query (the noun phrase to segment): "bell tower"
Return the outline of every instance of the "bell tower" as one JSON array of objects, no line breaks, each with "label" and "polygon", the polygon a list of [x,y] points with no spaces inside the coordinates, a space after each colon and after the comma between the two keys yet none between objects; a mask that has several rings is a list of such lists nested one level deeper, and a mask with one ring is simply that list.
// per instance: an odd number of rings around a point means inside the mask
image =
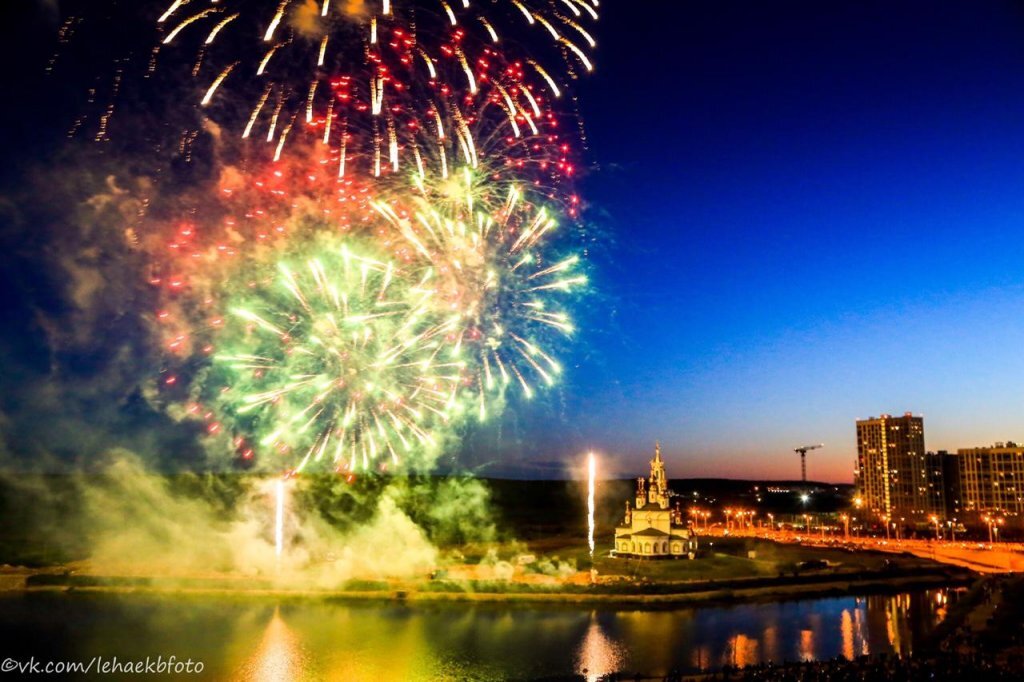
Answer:
[{"label": "bell tower", "polygon": [[662,509],[669,509],[669,503],[667,479],[664,467],[664,463],[661,457],[660,443],[656,442],[654,459],[650,463],[651,470],[650,481],[650,485],[648,491],[648,501],[652,504],[657,504]]}]

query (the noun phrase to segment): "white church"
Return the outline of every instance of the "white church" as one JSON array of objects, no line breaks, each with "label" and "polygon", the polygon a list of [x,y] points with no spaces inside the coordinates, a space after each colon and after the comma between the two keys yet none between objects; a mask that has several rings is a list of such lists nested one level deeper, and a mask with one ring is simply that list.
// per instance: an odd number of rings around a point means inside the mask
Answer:
[{"label": "white church", "polygon": [[694,558],[697,548],[696,534],[684,523],[678,501],[674,510],[670,505],[668,485],[659,443],[655,445],[655,457],[650,463],[650,482],[641,477],[637,479],[637,489],[634,508],[626,501],[625,518],[615,529],[615,543],[612,556],[635,558]]}]

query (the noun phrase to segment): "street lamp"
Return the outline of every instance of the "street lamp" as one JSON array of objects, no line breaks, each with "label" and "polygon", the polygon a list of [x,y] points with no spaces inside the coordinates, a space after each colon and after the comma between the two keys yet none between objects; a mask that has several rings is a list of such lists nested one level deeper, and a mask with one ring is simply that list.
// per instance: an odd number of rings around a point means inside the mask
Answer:
[{"label": "street lamp", "polygon": [[935,527],[936,537],[936,541],[941,540],[941,528],[939,522],[938,515],[931,515],[930,518]]},{"label": "street lamp", "polygon": [[844,513],[840,516],[844,524],[844,540],[849,542],[850,536],[850,529],[849,525],[850,519],[849,515]]},{"label": "street lamp", "polygon": [[981,518],[988,526],[989,541],[991,545],[994,541],[993,536],[994,536],[993,529],[993,525],[994,519],[990,515],[986,515]]},{"label": "street lamp", "polygon": [[806,532],[810,535],[810,515],[805,513],[803,516],[805,521]]}]

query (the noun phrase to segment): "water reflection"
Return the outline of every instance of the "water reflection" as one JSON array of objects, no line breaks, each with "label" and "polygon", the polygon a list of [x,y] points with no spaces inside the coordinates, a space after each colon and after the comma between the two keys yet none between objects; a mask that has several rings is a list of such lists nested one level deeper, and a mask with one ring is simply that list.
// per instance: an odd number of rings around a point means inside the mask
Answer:
[{"label": "water reflection", "polygon": [[842,650],[842,655],[848,659],[853,659],[855,656],[854,638],[855,634],[852,614],[849,609],[844,609],[841,616]]},{"label": "water reflection", "polygon": [[808,629],[800,630],[799,647],[799,659],[806,661],[815,659],[815,642],[814,631]]},{"label": "water reflection", "polygon": [[722,661],[723,665],[729,665],[741,667],[755,663],[761,660],[760,651],[760,641],[741,633],[734,635],[729,641],[727,651],[726,660]]},{"label": "water reflection", "polygon": [[620,670],[622,666],[622,655],[618,645],[605,635],[596,617],[596,613],[592,613],[589,626],[578,650],[576,672],[585,677],[588,682],[595,682],[603,676]]},{"label": "water reflection", "polygon": [[101,655],[135,658],[161,654],[203,660],[210,679],[294,680],[333,679],[360,680],[521,679],[577,673],[592,681],[612,671],[658,675],[777,661],[909,651],[937,622],[955,598],[955,593],[935,590],[892,596],[851,597],[668,610],[612,609],[582,610],[572,606],[530,605],[403,604],[390,602],[348,602],[325,599],[289,600],[278,605],[263,599],[171,596],[129,596],[37,593],[0,596],[0,653],[67,658]]},{"label": "water reflection", "polygon": [[308,678],[310,671],[306,670],[306,657],[298,639],[281,617],[279,609],[275,609],[274,613],[252,658],[242,668],[240,677],[255,682],[277,682],[283,680],[299,680]]}]

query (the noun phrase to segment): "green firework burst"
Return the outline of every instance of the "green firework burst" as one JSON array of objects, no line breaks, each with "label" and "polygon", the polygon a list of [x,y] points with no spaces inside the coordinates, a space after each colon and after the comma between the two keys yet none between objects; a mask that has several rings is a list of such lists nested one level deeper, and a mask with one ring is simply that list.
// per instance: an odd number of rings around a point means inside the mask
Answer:
[{"label": "green firework burst", "polygon": [[208,385],[224,387],[213,398],[222,413],[263,452],[276,452],[300,471],[312,462],[348,470],[367,469],[382,460],[394,463],[436,447],[460,409],[459,398],[465,365],[445,351],[455,319],[439,318],[432,300],[434,293],[425,277],[411,278],[360,240],[320,237],[302,248],[294,248],[261,278],[234,287],[226,302],[228,311]]}]

